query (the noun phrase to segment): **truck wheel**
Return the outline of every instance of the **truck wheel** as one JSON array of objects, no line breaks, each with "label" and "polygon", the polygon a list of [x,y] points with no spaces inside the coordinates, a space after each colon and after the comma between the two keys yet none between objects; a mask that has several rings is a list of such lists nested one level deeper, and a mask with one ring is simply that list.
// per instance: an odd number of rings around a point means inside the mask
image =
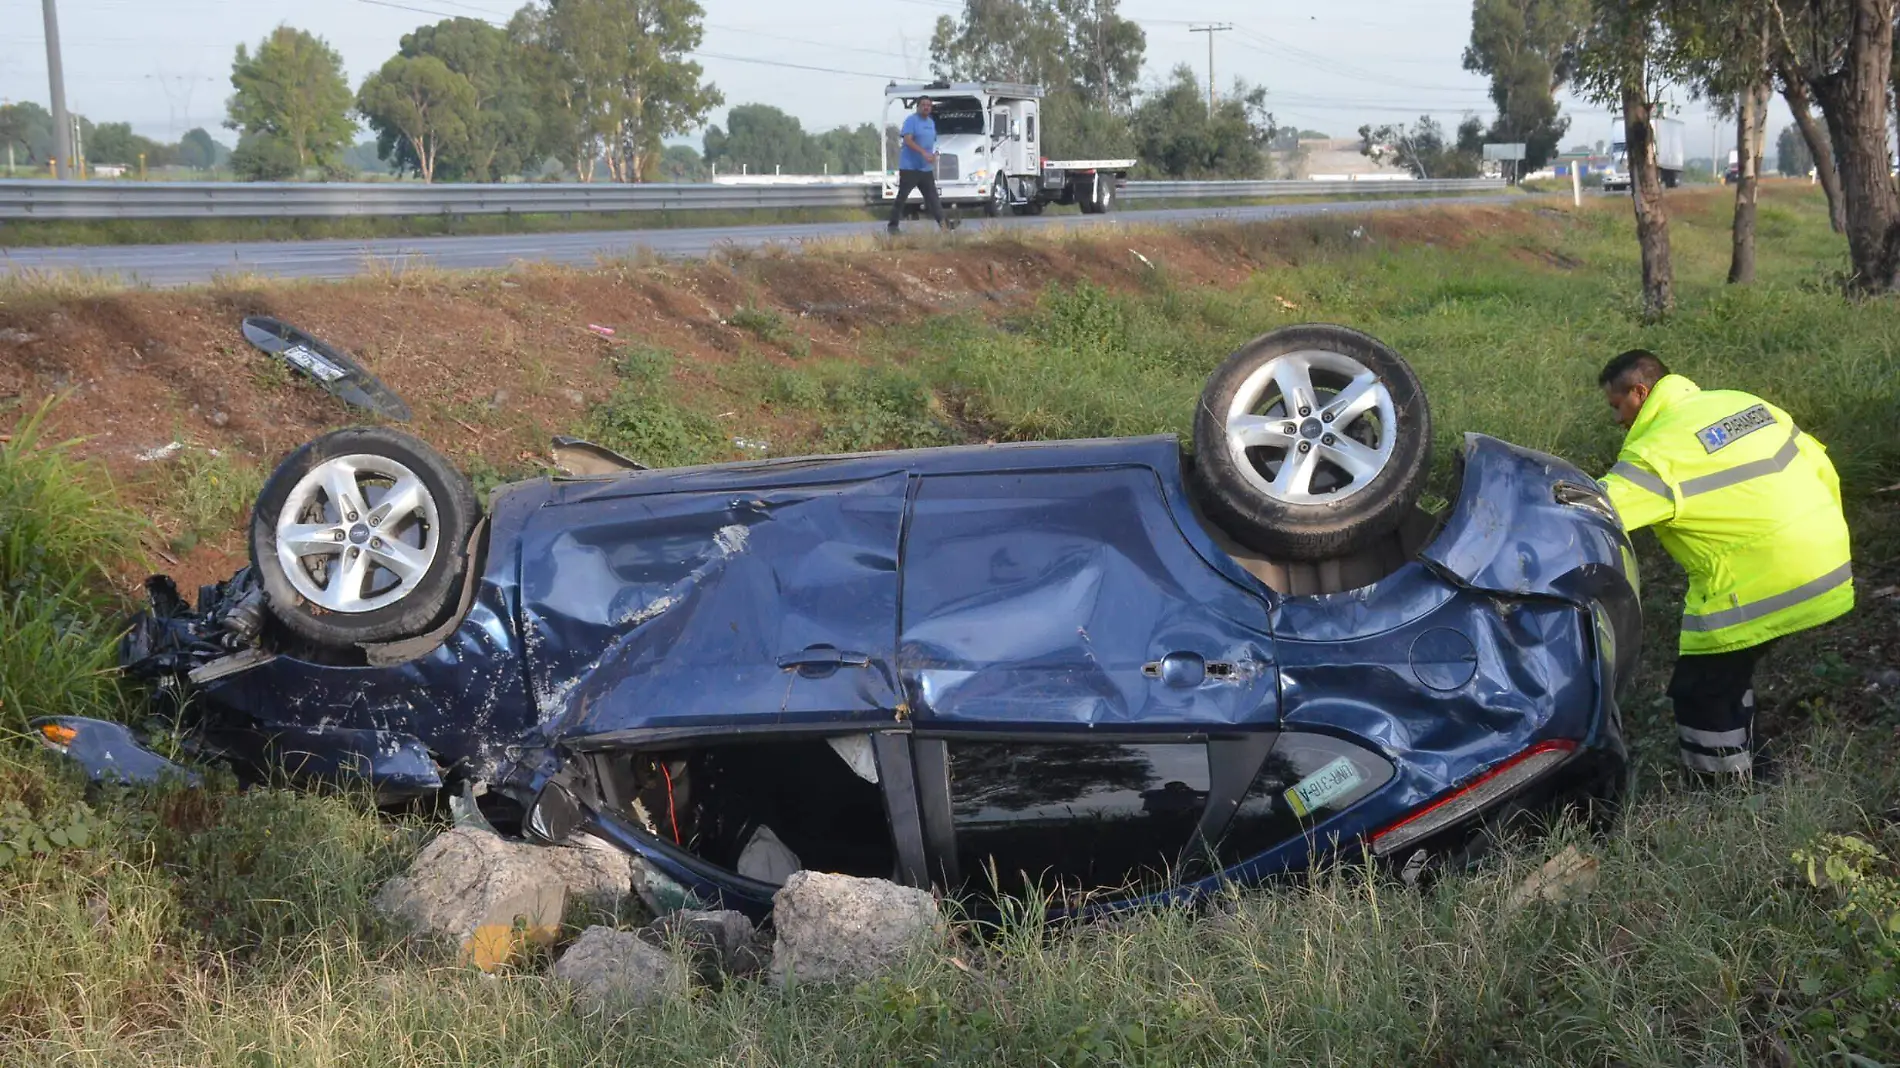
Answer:
[{"label": "truck wheel", "polygon": [[1204,510],[1230,537],[1274,559],[1323,560],[1348,554],[1393,531],[1414,505],[1427,476],[1431,438],[1430,414],[1418,377],[1398,353],[1366,334],[1334,324],[1303,324],[1280,329],[1255,339],[1230,356],[1207,381],[1195,419],[1193,481]]},{"label": "truck wheel", "polygon": [[454,607],[466,562],[466,546],[480,511],[471,484],[436,451],[408,434],[375,426],[338,430],[311,441],[283,460],[264,487],[253,509],[250,537],[251,560],[266,589],[271,614],[295,635],[334,650],[416,636],[439,624]]},{"label": "truck wheel", "polygon": [[1082,215],[1102,215],[1102,196],[1096,187],[1096,182],[1100,181],[1097,175],[1090,175],[1085,179],[1069,182],[1076,205],[1081,208]]},{"label": "truck wheel", "polygon": [[1096,214],[1108,214],[1113,208],[1116,197],[1116,186],[1117,180],[1114,175],[1104,175],[1098,174],[1096,192]]},{"label": "truck wheel", "polygon": [[1010,198],[1006,181],[999,180],[992,188],[989,196],[984,205],[984,213],[986,217],[993,218],[1000,217],[1009,206]]}]

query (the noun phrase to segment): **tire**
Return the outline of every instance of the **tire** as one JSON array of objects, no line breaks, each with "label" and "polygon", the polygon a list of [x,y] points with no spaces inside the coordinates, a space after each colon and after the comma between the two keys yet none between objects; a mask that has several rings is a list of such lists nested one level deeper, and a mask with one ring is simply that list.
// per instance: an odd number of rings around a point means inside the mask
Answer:
[{"label": "tire", "polygon": [[1099,178],[1092,176],[1087,183],[1071,182],[1073,199],[1083,214],[1100,214],[1104,210],[1100,203],[1098,187]]},{"label": "tire", "polygon": [[1010,198],[1006,180],[1000,180],[992,187],[989,197],[985,202],[983,210],[986,217],[995,218],[1001,216],[1010,205]]},{"label": "tire", "polygon": [[[1279,329],[1249,342],[1218,367],[1204,388],[1194,424],[1192,482],[1203,509],[1233,539],[1276,560],[1322,561],[1352,553],[1393,532],[1414,507],[1430,468],[1431,420],[1423,389],[1411,368],[1397,352],[1366,334],[1335,324],[1304,324]],[[1305,404],[1288,405],[1285,382]]]},{"label": "tire", "polygon": [[[346,650],[357,645],[413,637],[434,628],[455,609],[466,564],[467,543],[480,512],[472,485],[434,449],[408,434],[384,428],[360,427],[335,431],[312,440],[283,460],[261,491],[252,513],[250,559],[264,586],[272,616],[293,634],[326,649]],[[362,560],[354,577],[334,562]],[[317,552],[297,553],[298,547],[320,547]]]}]

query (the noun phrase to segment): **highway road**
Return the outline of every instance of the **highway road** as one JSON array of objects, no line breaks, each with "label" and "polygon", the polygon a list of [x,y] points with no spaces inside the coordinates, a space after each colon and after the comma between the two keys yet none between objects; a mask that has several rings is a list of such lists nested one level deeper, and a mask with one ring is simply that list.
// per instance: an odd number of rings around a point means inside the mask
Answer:
[{"label": "highway road", "polygon": [[[805,242],[881,236],[883,223],[869,219],[858,222],[500,235],[97,246],[0,248],[0,269],[10,273],[79,273],[115,277],[128,283],[169,287],[211,282],[221,275],[248,273],[284,278],[339,279],[370,271],[391,271],[421,265],[457,270],[502,268],[528,260],[583,266],[645,252],[668,258],[698,257],[724,248],[795,247]],[[1492,204],[1519,199],[1510,195],[1426,197],[1128,211],[1104,216],[1071,214],[964,220],[963,232],[980,232],[998,227],[1025,230],[1130,225],[1183,224],[1223,221],[1245,222],[1321,214],[1418,209],[1452,203],[1465,205]],[[906,233],[927,233],[929,221],[906,223]]]}]

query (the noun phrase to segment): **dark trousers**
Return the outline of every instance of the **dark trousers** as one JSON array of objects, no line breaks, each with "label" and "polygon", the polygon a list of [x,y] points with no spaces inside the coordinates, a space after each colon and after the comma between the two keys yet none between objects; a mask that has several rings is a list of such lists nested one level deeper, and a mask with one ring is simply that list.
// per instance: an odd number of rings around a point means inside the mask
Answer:
[{"label": "dark trousers", "polygon": [[1752,681],[1755,667],[1772,642],[1757,646],[1715,654],[1681,656],[1676,663],[1667,691],[1673,702],[1678,729],[1681,760],[1689,771],[1713,775],[1747,776],[1754,768],[1756,703]]},{"label": "dark trousers", "polygon": [[925,212],[941,227],[945,226],[944,214],[939,200],[933,171],[901,169],[899,173],[897,192],[889,222],[889,229],[897,229],[903,214],[909,194],[913,189],[921,191]]}]

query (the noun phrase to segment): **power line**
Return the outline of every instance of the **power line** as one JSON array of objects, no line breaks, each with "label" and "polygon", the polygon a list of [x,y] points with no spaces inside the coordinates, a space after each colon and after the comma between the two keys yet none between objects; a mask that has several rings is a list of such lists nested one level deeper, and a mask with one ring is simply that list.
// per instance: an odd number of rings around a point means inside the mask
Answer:
[{"label": "power line", "polygon": [[[377,6],[436,16],[442,18],[465,18],[470,16],[421,7],[389,0],[358,0],[356,2]],[[500,28],[505,24],[490,18],[478,20]],[[442,2],[451,2],[451,0],[442,0]]]},{"label": "power line", "polygon": [[888,51],[854,47],[787,36],[741,27],[722,24],[704,23],[707,28],[759,37],[774,40],[826,49],[847,51],[879,56],[886,58],[896,58],[908,61],[908,56]]},{"label": "power line", "polygon": [[699,58],[706,58],[816,72],[894,80],[905,76],[894,74],[849,70],[820,66],[800,64],[768,59],[699,51],[684,53]]}]

